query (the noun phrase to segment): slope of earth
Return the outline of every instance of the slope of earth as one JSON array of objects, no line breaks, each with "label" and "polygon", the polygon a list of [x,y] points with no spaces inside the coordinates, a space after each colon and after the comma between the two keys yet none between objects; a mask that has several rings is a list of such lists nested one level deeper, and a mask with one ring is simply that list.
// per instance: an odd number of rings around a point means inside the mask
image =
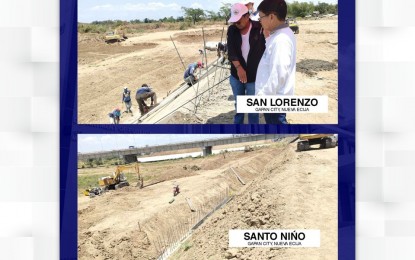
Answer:
[{"label": "slope of earth", "polygon": [[[232,201],[208,218],[204,225],[198,228],[187,243],[187,250],[180,249],[172,259],[222,259],[230,257],[238,257],[242,259],[264,259],[278,257],[285,259],[320,259],[320,256],[336,256],[337,249],[337,149],[313,150],[299,153],[295,152],[295,144],[286,144],[279,142],[267,147],[259,148],[249,152],[236,152],[193,159],[175,160],[153,164],[142,164],[143,175],[154,174],[156,178],[169,180],[139,189],[134,185],[106,193],[94,198],[78,197],[78,259],[156,259],[160,252],[159,242],[161,237],[171,242],[176,240],[171,227],[190,227],[202,209],[213,208],[225,193],[236,195]],[[280,229],[321,229],[321,247],[316,249],[311,248],[270,250],[266,249],[227,249],[227,232],[231,228],[238,229],[247,228]],[[180,184],[181,193],[173,199],[172,190],[173,184]],[[229,168],[236,170],[246,183],[243,187]],[[185,198],[191,199],[196,212],[191,212]],[[88,174],[84,168],[82,174]]]},{"label": "slope of earth", "polygon": [[[291,144],[283,154],[268,164],[264,172],[252,182],[250,186],[240,193],[225,207],[215,213],[185,242],[186,247],[182,246],[170,259],[296,259],[300,260],[307,259],[337,259],[337,148],[320,150],[315,149],[302,153],[295,152],[295,144]],[[228,233],[229,229],[318,229],[321,233],[321,246],[317,248],[228,248]]]},{"label": "slope of earth", "polygon": [[[120,123],[125,123],[139,117],[137,102],[134,98],[136,90],[144,83],[149,84],[156,92],[160,101],[172,90],[177,88],[183,79],[184,68],[170,39],[172,37],[176,45],[186,67],[190,63],[203,59],[198,50],[203,48],[203,38],[201,29],[191,29],[184,31],[159,31],[138,35],[132,35],[124,42],[112,44],[105,44],[99,36],[87,35],[78,36],[78,122],[83,124],[100,123],[109,123],[107,114],[117,107],[124,109],[121,97],[123,87],[128,86],[132,91],[134,116],[124,113]],[[205,41],[220,41],[222,33],[223,26],[205,27]],[[208,52],[208,62],[216,58],[216,52]]]},{"label": "slope of earth", "polygon": [[[141,164],[140,169],[144,178],[151,176],[151,181],[144,182],[144,189],[138,189],[133,182],[131,186],[109,191],[100,196],[93,198],[78,196],[78,259],[155,259],[160,253],[157,242],[160,236],[164,237],[169,236],[171,227],[181,224],[187,226],[194,223],[195,215],[200,213],[204,209],[214,207],[226,192],[234,193],[244,189],[230,170],[231,166],[248,184],[263,171],[266,164],[279,156],[284,146],[284,142],[276,142],[272,146],[255,149],[250,152],[235,152],[199,158],[167,161],[163,162]],[[172,189],[174,184],[180,184],[181,193],[171,203],[173,196]],[[185,198],[190,198],[197,211],[191,212]],[[88,174],[88,169],[83,169],[78,175]],[[90,173],[98,176],[100,170],[95,169]],[[155,179],[163,182],[155,183]]]}]

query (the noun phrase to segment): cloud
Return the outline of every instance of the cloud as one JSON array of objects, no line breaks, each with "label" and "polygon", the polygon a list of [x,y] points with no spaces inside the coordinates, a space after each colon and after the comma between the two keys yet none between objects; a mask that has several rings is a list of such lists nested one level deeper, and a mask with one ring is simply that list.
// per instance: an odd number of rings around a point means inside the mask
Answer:
[{"label": "cloud", "polygon": [[196,2],[197,3],[192,3],[191,6],[191,8],[198,8],[203,9],[203,7],[200,3]]},{"label": "cloud", "polygon": [[152,2],[148,3],[139,3],[135,4],[129,3],[118,5],[114,5],[108,4],[104,5],[100,5],[92,7],[91,10],[96,11],[115,11],[136,12],[156,11],[167,10],[172,10],[176,11],[181,9],[181,8],[178,4],[174,3],[166,4],[158,2]]},{"label": "cloud", "polygon": [[110,4],[106,4],[104,5],[100,5],[92,7],[91,9],[95,11],[107,10],[111,10],[115,8]]},{"label": "cloud", "polygon": [[85,143],[83,144],[92,143],[97,143],[97,138],[92,136],[89,136],[85,137],[81,137],[79,141],[80,142]]}]

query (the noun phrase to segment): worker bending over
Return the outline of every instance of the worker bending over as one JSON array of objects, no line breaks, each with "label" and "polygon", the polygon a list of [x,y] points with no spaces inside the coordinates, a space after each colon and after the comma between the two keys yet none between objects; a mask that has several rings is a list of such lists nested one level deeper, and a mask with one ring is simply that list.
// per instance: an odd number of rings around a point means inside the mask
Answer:
[{"label": "worker bending over", "polygon": [[200,62],[189,64],[188,66],[184,73],[184,80],[189,86],[194,85],[197,80],[197,78],[195,75],[197,69],[203,68],[203,63],[199,61]]},{"label": "worker bending over", "polygon": [[136,100],[138,104],[141,115],[142,116],[148,112],[150,107],[147,105],[145,101],[149,98],[151,98],[151,105],[149,106],[153,106],[157,104],[157,98],[156,94],[147,84],[143,84],[142,87],[137,90],[136,95]]},{"label": "worker bending over", "polygon": [[119,108],[115,108],[112,112],[108,114],[108,115],[110,119],[110,124],[119,124],[120,122],[121,110]]}]

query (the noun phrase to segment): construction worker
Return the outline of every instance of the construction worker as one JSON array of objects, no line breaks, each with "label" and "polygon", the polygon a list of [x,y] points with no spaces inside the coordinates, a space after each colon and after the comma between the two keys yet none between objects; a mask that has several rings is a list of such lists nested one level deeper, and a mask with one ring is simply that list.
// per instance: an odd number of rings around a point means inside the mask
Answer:
[{"label": "construction worker", "polygon": [[221,58],[221,64],[223,65],[227,59],[227,48],[228,48],[226,43],[219,42],[218,44],[217,51],[217,57],[220,58]]},{"label": "construction worker", "polygon": [[150,108],[146,103],[145,101],[149,98],[151,98],[151,107],[157,104],[157,98],[156,93],[146,84],[144,84],[137,90],[136,95],[136,100],[138,104],[141,115],[142,116],[148,112]]},{"label": "construction worker", "polygon": [[126,109],[126,113],[132,113],[131,108],[132,104],[130,94],[131,94],[130,90],[126,87],[124,87],[124,90],[122,96],[122,102],[124,102]]},{"label": "construction worker", "polygon": [[119,124],[120,122],[121,110],[119,108],[115,108],[112,112],[107,115],[110,117],[110,124]]},{"label": "construction worker", "polygon": [[203,64],[204,65],[202,62],[198,61],[198,62],[190,64],[188,66],[184,73],[184,80],[189,86],[193,85],[197,81],[197,77],[195,75],[197,69],[203,68]]},{"label": "construction worker", "polygon": [[175,196],[179,194],[180,192],[179,184],[175,184],[173,187],[173,196]]},{"label": "construction worker", "polygon": [[248,9],[248,11],[250,15],[250,19],[253,21],[259,21],[259,18],[258,11],[255,11],[254,6],[254,2],[251,0],[243,0],[241,3],[245,5]]}]

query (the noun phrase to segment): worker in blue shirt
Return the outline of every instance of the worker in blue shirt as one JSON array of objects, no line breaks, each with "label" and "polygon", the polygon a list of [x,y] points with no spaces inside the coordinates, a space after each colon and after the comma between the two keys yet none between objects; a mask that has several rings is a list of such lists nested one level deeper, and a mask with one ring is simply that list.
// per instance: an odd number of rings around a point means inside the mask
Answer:
[{"label": "worker in blue shirt", "polygon": [[201,68],[203,68],[203,63],[199,61],[200,62],[189,64],[188,66],[184,73],[184,80],[189,86],[193,85],[197,81],[197,77],[194,75],[196,71],[196,69]]},{"label": "worker in blue shirt", "polygon": [[121,112],[119,108],[115,108],[112,112],[108,114],[108,115],[110,119],[110,123],[113,124],[119,124],[120,122],[120,120]]},{"label": "worker in blue shirt", "polygon": [[129,89],[127,88],[129,87],[124,87],[124,90],[122,96],[122,102],[125,103],[126,111],[128,113],[132,113],[131,108],[132,104],[130,95],[131,93]]},{"label": "worker in blue shirt", "polygon": [[147,84],[143,84],[142,87],[137,90],[136,95],[136,100],[138,104],[141,115],[142,116],[147,113],[150,107],[146,105],[145,101],[149,98],[151,98],[151,105],[149,106],[153,106],[157,104],[157,98],[156,94]]}]

